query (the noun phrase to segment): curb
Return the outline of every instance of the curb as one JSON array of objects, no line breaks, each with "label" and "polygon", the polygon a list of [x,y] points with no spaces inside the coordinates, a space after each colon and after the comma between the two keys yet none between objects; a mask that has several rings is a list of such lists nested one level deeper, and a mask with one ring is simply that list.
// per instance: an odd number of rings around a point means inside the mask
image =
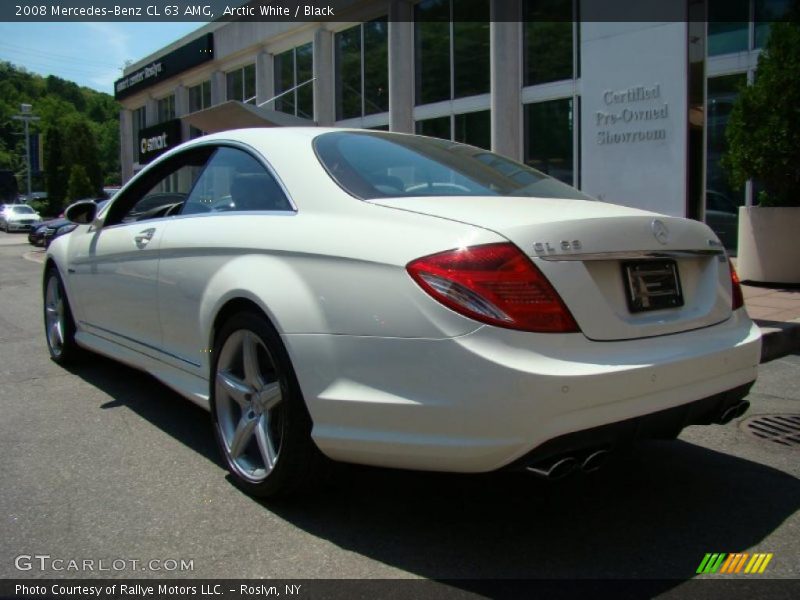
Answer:
[{"label": "curb", "polygon": [[762,344],[761,363],[767,362],[795,352],[800,351],[800,320],[788,322],[784,322],[764,320],[754,320],[760,328],[762,332]]}]

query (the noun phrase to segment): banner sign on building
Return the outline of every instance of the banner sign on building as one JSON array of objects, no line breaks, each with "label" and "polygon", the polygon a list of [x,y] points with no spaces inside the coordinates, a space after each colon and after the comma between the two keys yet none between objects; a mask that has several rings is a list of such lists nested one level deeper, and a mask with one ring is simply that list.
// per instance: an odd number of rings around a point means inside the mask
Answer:
[{"label": "banner sign on building", "polygon": [[164,55],[116,81],[114,85],[115,99],[120,100],[150,86],[159,81],[176,75],[191,68],[213,59],[213,33],[207,33],[199,38]]},{"label": "banner sign on building", "polygon": [[139,163],[143,165],[148,163],[168,150],[178,145],[182,142],[181,131],[181,123],[180,119],[175,119],[142,129],[138,133],[137,147],[139,156]]},{"label": "banner sign on building", "polygon": [[41,165],[43,164],[42,155],[42,147],[40,141],[40,136],[37,132],[29,135],[30,151],[30,169],[32,175],[37,176],[41,173]]}]

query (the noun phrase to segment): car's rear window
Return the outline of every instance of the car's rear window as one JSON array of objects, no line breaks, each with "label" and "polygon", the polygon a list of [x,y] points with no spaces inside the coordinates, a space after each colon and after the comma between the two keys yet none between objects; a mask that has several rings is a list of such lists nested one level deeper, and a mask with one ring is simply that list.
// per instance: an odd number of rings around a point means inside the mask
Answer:
[{"label": "car's rear window", "polygon": [[331,177],[351,195],[367,200],[394,197],[443,196],[524,196],[549,198],[592,199],[580,191],[530,167],[485,150],[463,144],[427,137],[367,131],[362,132],[344,131],[326,133],[315,138],[314,145],[317,156]]},{"label": "car's rear window", "polygon": [[34,212],[32,208],[28,206],[12,206],[12,211],[16,213],[29,214],[33,214]]}]

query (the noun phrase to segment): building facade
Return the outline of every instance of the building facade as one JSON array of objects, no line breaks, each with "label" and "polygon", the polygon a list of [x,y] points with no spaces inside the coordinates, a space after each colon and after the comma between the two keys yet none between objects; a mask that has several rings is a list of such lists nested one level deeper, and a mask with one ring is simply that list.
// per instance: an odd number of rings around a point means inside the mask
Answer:
[{"label": "building facade", "polygon": [[254,22],[211,23],[126,69],[115,88],[121,104],[121,160],[124,182],[161,151],[200,134],[214,108],[229,103],[230,111],[217,114],[217,122],[238,126],[259,109],[286,116],[285,123],[366,128],[421,133],[487,148],[542,170],[602,200],[707,221],[731,250],[735,246],[737,206],[753,202],[753,186],[732,190],[719,161],[725,149],[724,129],[739,88],[753,80],[758,57],[769,31],[768,20],[787,8],[786,0],[687,0],[684,21],[620,22],[580,20],[590,0],[394,0],[387,14],[352,13],[353,21],[308,23]]}]

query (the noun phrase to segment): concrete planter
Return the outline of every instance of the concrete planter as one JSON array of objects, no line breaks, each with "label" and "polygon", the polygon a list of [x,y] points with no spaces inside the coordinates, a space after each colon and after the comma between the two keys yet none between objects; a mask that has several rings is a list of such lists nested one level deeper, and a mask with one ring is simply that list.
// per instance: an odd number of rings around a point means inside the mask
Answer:
[{"label": "concrete planter", "polygon": [[737,270],[741,280],[760,282],[791,284],[800,284],[800,207],[768,207],[744,206],[739,208],[738,245]]}]

